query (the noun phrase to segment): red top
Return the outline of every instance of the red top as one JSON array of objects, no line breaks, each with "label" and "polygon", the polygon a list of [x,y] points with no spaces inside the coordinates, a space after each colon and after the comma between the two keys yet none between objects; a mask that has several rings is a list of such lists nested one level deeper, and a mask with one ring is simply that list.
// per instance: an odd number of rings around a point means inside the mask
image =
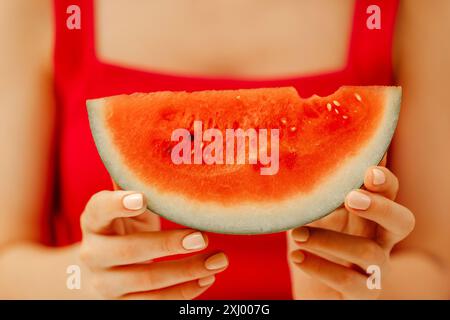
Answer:
[{"label": "red top", "polygon": [[[313,94],[325,95],[333,92],[341,85],[389,85],[393,82],[391,62],[392,41],[398,0],[356,0],[351,39],[349,44],[347,64],[343,69],[326,73],[279,79],[250,80],[223,78],[211,78],[180,76],[133,69],[105,63],[96,57],[94,35],[94,13],[92,0],[55,0],[55,49],[54,56],[55,92],[57,107],[57,132],[55,136],[55,171],[52,196],[53,210],[49,210],[50,214],[44,215],[43,224],[46,244],[64,245],[79,241],[81,237],[79,217],[91,195],[103,189],[112,189],[111,180],[99,157],[90,132],[85,103],[89,99],[138,91],[145,92],[164,90],[189,90],[254,88],[263,87],[294,86],[304,98]],[[209,249],[222,249],[229,255],[230,267],[222,274],[218,275],[216,283],[201,297],[207,299],[288,299],[292,297],[287,257],[285,232],[269,235],[247,236],[208,234],[210,241]],[[67,7],[75,3],[81,7],[81,30],[70,30],[66,27]],[[367,7],[376,3],[381,9],[381,30],[370,30],[366,27]],[[176,225],[163,219],[162,228],[172,228]]]}]

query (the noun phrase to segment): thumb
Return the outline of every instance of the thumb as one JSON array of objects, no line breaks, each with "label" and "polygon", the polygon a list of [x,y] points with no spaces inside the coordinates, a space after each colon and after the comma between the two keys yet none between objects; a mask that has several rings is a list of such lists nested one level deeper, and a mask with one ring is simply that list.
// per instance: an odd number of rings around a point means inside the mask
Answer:
[{"label": "thumb", "polygon": [[[132,218],[140,222],[138,223],[142,223],[141,227],[141,231],[151,232],[154,231],[160,231],[161,229],[161,223],[159,215],[156,214],[149,210],[145,210],[147,211],[145,213],[135,217]],[[120,190],[124,190],[111,178],[112,185],[114,191]]]}]

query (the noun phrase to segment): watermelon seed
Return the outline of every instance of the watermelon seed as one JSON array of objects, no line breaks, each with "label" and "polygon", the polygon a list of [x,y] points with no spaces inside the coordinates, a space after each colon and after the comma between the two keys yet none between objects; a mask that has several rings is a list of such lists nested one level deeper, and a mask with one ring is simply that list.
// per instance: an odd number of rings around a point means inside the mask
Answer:
[{"label": "watermelon seed", "polygon": [[327,107],[328,111],[331,111],[332,109],[332,107],[330,103],[327,103]]},{"label": "watermelon seed", "polygon": [[292,128],[291,126],[289,130],[292,132],[294,132],[298,129],[294,126],[292,126]]},{"label": "watermelon seed", "polygon": [[347,115],[343,115],[342,118],[344,119],[348,119],[348,116]]},{"label": "watermelon seed", "polygon": [[287,122],[287,119],[285,118],[281,118],[281,120],[280,120],[283,125],[284,123],[284,126]]},{"label": "watermelon seed", "polygon": [[341,106],[340,105],[340,104],[337,100],[333,100],[333,104],[337,107]]},{"label": "watermelon seed", "polygon": [[360,102],[362,101],[362,100],[361,96],[357,93],[354,93],[355,98]]},{"label": "watermelon seed", "polygon": [[236,99],[240,100],[239,99],[241,98],[239,94],[237,97],[236,95]]},{"label": "watermelon seed", "polygon": [[337,109],[335,109],[336,114],[339,114],[339,110]]}]

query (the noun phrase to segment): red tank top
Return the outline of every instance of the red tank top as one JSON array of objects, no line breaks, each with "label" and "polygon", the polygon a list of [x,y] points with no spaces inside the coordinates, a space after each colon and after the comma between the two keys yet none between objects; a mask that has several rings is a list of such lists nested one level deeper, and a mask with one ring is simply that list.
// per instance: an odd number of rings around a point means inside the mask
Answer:
[{"label": "red tank top", "polygon": [[[94,8],[92,0],[54,0],[55,30],[54,69],[55,94],[57,109],[57,121],[55,171],[52,197],[53,209],[44,218],[43,228],[46,243],[53,245],[65,245],[79,241],[81,237],[79,217],[91,195],[103,189],[112,189],[111,180],[98,155],[90,132],[86,110],[85,100],[99,97],[139,91],[146,92],[165,90],[183,90],[228,89],[285,86],[295,86],[303,98],[314,94],[325,95],[335,91],[340,85],[390,85],[393,81],[391,63],[392,40],[397,6],[397,0],[355,0],[351,40],[348,46],[347,65],[342,69],[326,73],[280,79],[248,80],[224,78],[208,78],[170,75],[112,65],[101,61],[96,57],[94,35]],[[292,297],[288,266],[285,232],[269,235],[247,236],[209,234],[210,242],[209,249],[222,249],[229,255],[230,265],[226,271],[218,276],[216,283],[201,297],[207,299],[288,299]],[[70,30],[66,27],[67,7],[76,2],[81,9],[81,30]],[[381,29],[369,30],[366,25],[367,7],[374,4],[381,8]],[[163,219],[162,228],[172,228],[176,225]]]}]

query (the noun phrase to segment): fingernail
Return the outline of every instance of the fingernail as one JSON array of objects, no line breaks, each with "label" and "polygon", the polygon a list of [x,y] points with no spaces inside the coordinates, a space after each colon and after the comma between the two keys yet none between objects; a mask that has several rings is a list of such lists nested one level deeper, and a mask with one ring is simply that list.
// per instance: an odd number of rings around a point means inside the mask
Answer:
[{"label": "fingernail", "polygon": [[198,285],[201,287],[205,287],[211,285],[215,280],[215,276],[213,275],[211,276],[206,277],[198,279]]},{"label": "fingernail", "polygon": [[309,229],[310,228],[304,227],[299,227],[301,228],[294,229],[292,233],[293,238],[295,241],[302,242],[306,242],[308,239],[310,234]]},{"label": "fingernail", "polygon": [[291,258],[294,263],[298,263],[299,264],[303,262],[305,258],[305,256],[303,252],[299,250],[297,250],[292,252],[291,253]]},{"label": "fingernail", "polygon": [[143,206],[143,198],[142,194],[138,193],[134,193],[136,194],[131,194],[124,197],[122,201],[125,208],[129,210],[138,210],[142,208]]},{"label": "fingernail", "polygon": [[205,267],[209,270],[214,270],[221,269],[227,266],[228,264],[228,260],[225,254],[223,253],[218,253],[208,258],[205,262]]},{"label": "fingernail", "polygon": [[372,170],[372,175],[373,177],[372,181],[373,185],[380,185],[385,183],[386,179],[384,172],[382,170],[375,168],[373,169]]},{"label": "fingernail", "polygon": [[202,234],[199,232],[194,232],[184,237],[182,241],[182,246],[187,250],[194,250],[204,248],[206,245],[205,241]]},{"label": "fingernail", "polygon": [[364,210],[368,209],[371,203],[371,201],[370,197],[358,191],[351,191],[347,196],[347,202],[348,206],[354,209],[360,210]]}]

